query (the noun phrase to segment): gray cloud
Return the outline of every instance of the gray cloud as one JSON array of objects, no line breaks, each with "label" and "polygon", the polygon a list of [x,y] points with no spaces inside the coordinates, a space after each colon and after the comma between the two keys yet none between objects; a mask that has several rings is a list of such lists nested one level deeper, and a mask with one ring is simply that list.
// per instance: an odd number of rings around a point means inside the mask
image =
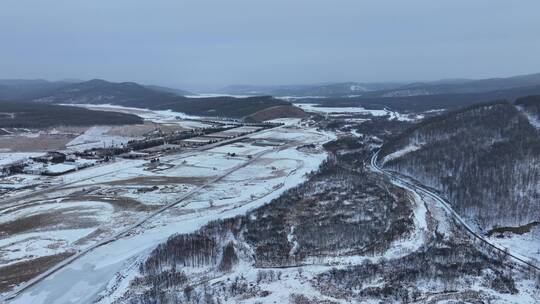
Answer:
[{"label": "gray cloud", "polygon": [[277,0],[267,1],[245,0],[156,0],[152,1],[104,0],[85,1],[79,0],[3,0],[0,12],[0,78],[45,78],[50,79],[73,78],[103,78],[116,81],[128,80],[178,86],[218,86],[237,83],[264,84],[304,83],[336,81],[377,81],[416,80],[461,77],[477,78],[540,72],[540,3],[536,0],[505,1],[501,0],[380,0],[376,1],[348,0],[333,1],[313,0]]}]

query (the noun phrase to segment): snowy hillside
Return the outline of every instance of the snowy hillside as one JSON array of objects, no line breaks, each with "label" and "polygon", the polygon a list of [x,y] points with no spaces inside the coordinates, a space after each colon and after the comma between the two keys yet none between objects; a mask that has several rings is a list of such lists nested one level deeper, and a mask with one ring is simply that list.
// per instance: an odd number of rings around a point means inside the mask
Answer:
[{"label": "snowy hillside", "polygon": [[540,193],[540,140],[537,132],[526,117],[514,105],[507,103],[493,103],[470,108],[425,121],[418,126],[410,129],[383,147],[383,154],[386,166],[417,178],[421,181],[446,193],[461,214],[479,223],[481,228],[490,229],[496,226],[519,226],[537,220],[540,215],[540,202],[536,199]]}]

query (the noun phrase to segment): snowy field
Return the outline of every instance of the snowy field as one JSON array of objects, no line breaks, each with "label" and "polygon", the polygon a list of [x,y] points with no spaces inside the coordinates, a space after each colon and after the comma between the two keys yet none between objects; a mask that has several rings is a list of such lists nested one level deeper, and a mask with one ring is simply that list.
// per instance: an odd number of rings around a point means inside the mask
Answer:
[{"label": "snowy field", "polygon": [[[56,222],[42,222],[10,235],[0,235],[0,273],[2,268],[66,253],[72,254],[71,259],[64,259],[57,271],[32,285],[19,294],[9,303],[120,303],[130,281],[139,273],[138,266],[154,248],[175,234],[193,232],[212,221],[237,216],[264,205],[305,180],[308,173],[316,169],[327,158],[320,145],[335,138],[334,134],[301,127],[298,119],[281,119],[286,126],[255,133],[240,141],[216,147],[163,156],[157,167],[144,160],[119,160],[47,180],[54,186],[52,190],[18,200],[12,199],[0,209],[0,225],[9,225],[19,220],[43,217],[61,220]],[[315,257],[305,260],[310,265],[303,267],[263,269],[267,272],[279,273],[280,279],[259,279],[260,271],[250,264],[242,262],[231,272],[215,278],[207,277],[210,285],[241,277],[251,284],[258,284],[271,293],[267,297],[240,299],[233,297],[222,303],[287,303],[293,293],[308,295],[313,299],[349,303],[329,297],[313,287],[313,282],[318,274],[369,261],[374,263],[403,257],[423,249],[431,235],[436,234],[446,241],[455,237],[455,222],[444,208],[432,198],[414,190],[401,182],[394,180],[395,185],[409,190],[410,199],[413,203],[412,218],[415,228],[403,238],[396,239],[385,253],[370,255],[350,255],[327,257],[324,265]],[[391,120],[415,120],[422,117],[405,115],[386,110],[369,110],[361,108],[321,108],[314,105],[299,104],[304,110],[322,113],[337,117],[348,114],[363,114],[380,117],[386,116]],[[528,234],[510,238],[493,238],[494,242],[508,247],[518,245],[526,256],[540,256],[540,247],[536,241],[540,230],[536,228]],[[518,296],[508,293],[506,303],[516,303],[516,298],[528,303],[535,303],[536,293],[531,280],[520,280],[516,282],[521,292]],[[145,119],[169,124],[181,117],[170,111],[135,110],[147,112]],[[382,162],[401,157],[418,149],[422,143],[413,143],[387,156]],[[427,294],[424,303],[438,295],[430,295],[430,289],[442,289],[433,282],[420,283],[418,288]],[[481,282],[460,282],[474,290],[489,294],[493,292]],[[308,144],[315,144],[314,149],[297,149]],[[294,242],[294,228],[286,238]],[[106,133],[93,130],[98,137]],[[380,282],[374,281],[373,287],[382,286]],[[15,290],[26,287],[21,283]],[[501,294],[495,293],[494,297],[500,299]],[[127,112],[133,109],[120,107]]]},{"label": "snowy field", "polygon": [[533,259],[540,262],[540,227],[533,227],[529,232],[522,234],[505,233],[499,236],[500,237],[494,236],[487,238],[495,244],[499,245],[506,248],[510,248],[514,253],[518,254],[527,260]]},{"label": "snowy field", "polygon": [[[51,202],[13,211],[9,209],[3,211],[0,224],[4,227],[10,224],[24,231],[0,239],[0,262],[2,267],[19,262],[63,253],[78,247],[74,243],[94,232],[100,224],[105,224],[112,219],[113,208],[108,204],[100,202],[83,201],[69,202],[51,201]],[[42,229],[25,229],[23,219],[28,218],[37,219],[54,218],[58,216],[76,218],[77,224],[70,221],[59,221],[50,226],[40,227]]]},{"label": "snowy field", "polygon": [[191,129],[198,128],[208,127],[211,125],[198,121],[197,120],[201,117],[186,114],[181,112],[177,112],[170,110],[154,110],[139,108],[127,107],[115,105],[79,104],[69,104],[72,106],[78,106],[93,110],[111,111],[138,115],[144,119],[155,123],[168,124],[168,123],[177,124],[185,128]]},{"label": "snowy field", "polygon": [[[303,152],[295,149],[299,146],[312,143],[318,146],[332,139],[333,135],[311,129],[282,127],[257,133],[247,140],[205,150],[187,152],[162,157],[159,171],[143,160],[120,160],[71,173],[50,179],[52,189],[18,199],[16,195],[0,209],[1,225],[11,225],[31,217],[54,219],[29,223],[24,229],[8,236],[0,236],[0,267],[22,263],[30,263],[38,259],[67,252],[76,258],[66,266],[29,289],[16,299],[13,303],[50,303],[53,298],[56,302],[87,303],[101,293],[113,293],[118,276],[129,273],[129,266],[174,233],[194,231],[212,220],[234,216],[263,205],[305,179],[305,174],[316,169],[327,156],[319,151]],[[259,137],[279,140],[284,143],[280,147],[254,145]],[[107,241],[113,235],[117,235],[112,242]],[[107,244],[93,248],[106,240]],[[68,287],[64,282],[73,282]],[[79,257],[80,252],[87,252]]]},{"label": "snowy field", "polygon": [[0,153],[0,167],[8,165],[14,163],[18,162],[23,161],[31,157],[35,157],[39,156],[44,155],[44,153],[38,152],[31,152],[27,153],[19,152],[16,152],[12,153]]},{"label": "snowy field", "polygon": [[116,136],[107,134],[112,128],[108,126],[95,126],[88,128],[85,132],[74,139],[67,144],[66,147],[67,150],[76,151],[83,151],[89,149],[95,148],[112,147],[119,146],[126,143],[135,138],[120,136]]},{"label": "snowy field", "polygon": [[[94,148],[116,147],[135,139],[142,139],[147,135],[158,130],[166,133],[211,127],[214,123],[201,121],[199,117],[187,115],[183,113],[169,110],[152,110],[109,105],[76,104],[70,106],[78,106],[94,110],[111,111],[138,115],[144,119],[144,123],[136,125],[105,125],[86,127],[76,127],[64,126],[38,130],[18,129],[7,135],[0,136],[0,167],[47,151],[53,151],[78,152]],[[251,126],[231,132],[247,131],[256,131]]]},{"label": "snowy field", "polygon": [[385,109],[381,110],[374,110],[366,109],[362,107],[322,107],[317,104],[313,103],[295,103],[294,105],[303,109],[304,111],[309,112],[322,114],[334,116],[338,116],[348,114],[362,114],[369,115],[377,117],[385,116],[389,116],[389,120],[411,121],[416,120],[423,118],[423,115],[411,115],[403,114]]},{"label": "snowy field", "polygon": [[321,107],[317,104],[311,103],[296,103],[295,106],[299,107],[308,112],[322,113],[327,114],[352,113],[356,113],[365,114],[376,116],[383,116],[388,115],[389,111],[385,110],[370,110],[360,107]]}]

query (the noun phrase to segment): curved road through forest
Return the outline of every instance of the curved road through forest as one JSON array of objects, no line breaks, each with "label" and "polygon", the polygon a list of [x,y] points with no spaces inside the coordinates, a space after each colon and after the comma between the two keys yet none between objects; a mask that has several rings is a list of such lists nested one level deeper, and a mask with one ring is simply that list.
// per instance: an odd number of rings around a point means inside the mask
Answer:
[{"label": "curved road through forest", "polygon": [[373,154],[371,161],[371,167],[374,171],[386,176],[394,183],[418,194],[423,194],[433,199],[454,219],[456,223],[466,230],[467,233],[493,250],[503,254],[516,261],[524,266],[529,267],[537,271],[540,271],[540,267],[536,265],[531,261],[529,261],[515,253],[513,253],[507,248],[493,243],[488,240],[478,233],[466,223],[464,219],[455,211],[452,208],[449,202],[438,194],[416,181],[412,182],[409,180],[405,179],[394,172],[383,169],[378,163],[378,156],[380,149]]}]

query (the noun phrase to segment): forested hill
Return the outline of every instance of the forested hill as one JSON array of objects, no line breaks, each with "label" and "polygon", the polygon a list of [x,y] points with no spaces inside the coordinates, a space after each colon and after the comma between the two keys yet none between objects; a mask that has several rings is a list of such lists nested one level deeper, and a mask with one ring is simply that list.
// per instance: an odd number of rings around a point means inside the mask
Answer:
[{"label": "forested hill", "polygon": [[43,128],[57,126],[80,126],[103,125],[143,124],[143,119],[135,115],[108,111],[95,111],[79,107],[23,102],[12,102],[0,101],[0,128]]},{"label": "forested hill", "polygon": [[528,114],[532,115],[533,120],[537,120],[540,121],[540,96],[530,96],[526,97],[520,98],[516,100],[516,105],[522,109]]},{"label": "forested hill", "polygon": [[361,106],[366,108],[377,109],[386,108],[401,112],[420,112],[441,109],[455,110],[475,104],[489,102],[495,100],[514,100],[522,96],[533,95],[540,95],[540,85],[535,85],[531,86],[505,89],[485,92],[463,93],[445,93],[429,95],[408,95],[390,97],[372,96],[368,95],[356,97],[343,97],[309,98],[298,100],[295,102],[316,103],[332,107],[340,107]]},{"label": "forested hill", "polygon": [[184,99],[177,102],[157,106],[158,109],[169,109],[193,115],[206,116],[220,116],[236,118],[242,118],[266,109],[278,106],[290,106],[291,103],[268,96],[258,96],[242,98],[229,97],[225,96],[223,97],[201,98],[196,98]]},{"label": "forested hill", "polygon": [[109,104],[158,110],[171,110],[199,116],[219,116],[237,118],[242,118],[267,108],[292,104],[282,100],[275,99],[269,96],[258,96],[243,98],[225,97],[189,98],[161,90],[157,90],[131,82],[115,83],[96,79],[63,87],[34,99],[33,102],[44,103],[69,104]]},{"label": "forested hill", "polygon": [[481,228],[488,229],[495,226],[515,226],[537,221],[540,215],[540,139],[538,131],[532,124],[526,114],[513,104],[506,102],[495,102],[473,106],[423,121],[382,146],[381,157],[385,166],[415,178],[425,184],[440,190],[446,195],[460,214],[465,217],[477,222]]},{"label": "forested hill", "polygon": [[110,82],[98,79],[72,84],[56,89],[55,91],[49,92],[33,99],[34,102],[49,103],[78,104],[87,104],[91,103],[98,104],[104,104],[106,103],[118,105],[133,106],[151,104],[152,102],[157,104],[168,103],[178,97],[177,95],[160,91],[153,90],[133,82],[124,82],[120,83]]}]

